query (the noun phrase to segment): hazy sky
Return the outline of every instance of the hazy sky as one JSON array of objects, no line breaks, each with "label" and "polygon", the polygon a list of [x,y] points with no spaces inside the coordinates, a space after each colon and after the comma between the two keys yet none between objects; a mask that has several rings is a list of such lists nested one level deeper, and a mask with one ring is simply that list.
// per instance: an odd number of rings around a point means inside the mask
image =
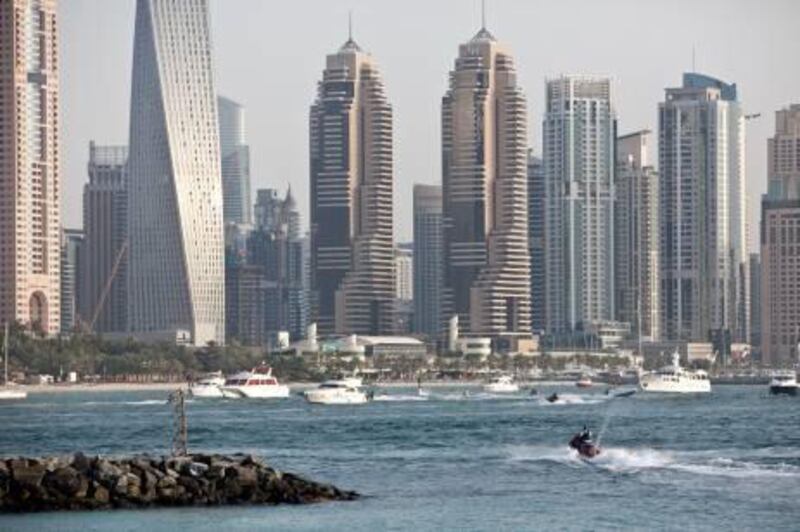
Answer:
[{"label": "hazy sky", "polygon": [[[347,39],[347,12],[353,9],[355,41],[376,57],[382,69],[395,120],[395,224],[397,240],[410,240],[412,183],[440,183],[440,103],[459,44],[469,39],[480,26],[480,0],[210,0],[217,91],[246,106],[248,141],[251,147],[253,198],[257,188],[293,186],[306,224],[308,220],[308,113],[327,54],[335,51]],[[620,133],[646,128],[657,130],[657,107],[666,87],[679,86],[682,72],[691,70],[693,45],[696,50],[696,70],[738,84],[740,99],[748,113],[762,112],[762,118],[748,122],[747,169],[751,245],[757,245],[760,194],[766,189],[766,139],[774,129],[774,111],[800,99],[800,28],[800,1],[794,0],[647,0],[487,0],[487,25],[497,38],[511,46],[529,105],[529,143],[539,153],[545,79],[564,73],[609,75],[613,78]],[[82,185],[87,181],[86,166],[90,139],[102,144],[127,144],[135,0],[60,0],[64,225],[70,227],[80,226]]]}]

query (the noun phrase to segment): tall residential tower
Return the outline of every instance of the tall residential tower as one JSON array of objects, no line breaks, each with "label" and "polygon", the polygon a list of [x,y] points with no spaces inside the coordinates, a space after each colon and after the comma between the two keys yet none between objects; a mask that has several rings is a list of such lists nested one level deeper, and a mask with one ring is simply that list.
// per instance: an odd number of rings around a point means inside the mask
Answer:
[{"label": "tall residential tower", "polygon": [[393,234],[393,144],[392,109],[387,99],[382,79],[375,60],[349,38],[338,52],[328,56],[316,99],[310,110],[310,181],[312,321],[317,323],[320,334],[386,334],[394,329],[395,276]]},{"label": "tall residential tower", "polygon": [[546,82],[546,112],[543,130],[546,191],[545,225],[547,233],[546,242],[547,330],[553,333],[567,333],[590,326],[595,323],[614,319],[614,236],[613,232],[614,210],[614,147],[616,135],[616,120],[610,80],[605,78],[563,76]]},{"label": "tall residential tower", "polygon": [[0,4],[0,322],[18,321],[52,335],[60,332],[60,262],[61,258],[60,201],[59,79],[57,5],[56,0],[3,0]]},{"label": "tall residential tower", "polygon": [[749,316],[749,283],[746,229],[744,145],[745,141],[744,118],[737,96],[736,86],[701,74],[685,73],[682,87],[666,89],[666,100],[659,104],[660,246],[662,333],[667,340],[708,341],[714,337],[729,337],[734,341],[748,342]]},{"label": "tall residential tower", "polygon": [[139,0],[137,4],[131,102],[128,178],[129,219],[128,324],[132,334],[146,338],[188,332],[194,345],[224,342],[224,251],[223,208],[217,116],[217,97],[214,89],[207,0]]},{"label": "tall residential tower", "polygon": [[441,323],[442,316],[440,308],[442,288],[443,262],[442,219],[442,190],[441,186],[415,184],[413,191],[413,306],[413,332],[426,335],[430,339],[436,339],[442,330]]},{"label": "tall residential tower", "polygon": [[660,300],[658,230],[658,174],[648,161],[648,149],[651,131],[644,130],[617,137],[616,162],[615,253],[615,293],[616,320],[630,324],[635,336],[655,341],[660,338]]},{"label": "tall residential tower", "polygon": [[768,170],[769,192],[761,201],[761,332],[761,359],[764,364],[772,366],[791,366],[800,362],[800,104],[795,104],[776,112],[775,135],[768,140]]},{"label": "tall residential tower", "polygon": [[530,263],[528,245],[527,165],[527,121],[526,98],[517,83],[517,74],[510,51],[483,27],[474,37],[460,46],[454,69],[450,74],[449,88],[442,100],[442,167],[444,234],[444,284],[443,305],[444,319],[457,314],[461,328],[469,334],[492,337],[530,333]]},{"label": "tall residential tower", "polygon": [[218,97],[220,159],[222,178],[223,204],[223,217],[225,223],[249,224],[252,220],[252,209],[250,183],[250,153],[245,137],[245,114],[244,107],[230,99],[223,97]]}]

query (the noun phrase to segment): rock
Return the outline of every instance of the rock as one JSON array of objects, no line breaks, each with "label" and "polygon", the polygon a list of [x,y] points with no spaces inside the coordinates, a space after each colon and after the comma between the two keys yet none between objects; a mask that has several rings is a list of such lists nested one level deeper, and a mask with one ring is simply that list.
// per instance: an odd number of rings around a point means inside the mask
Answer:
[{"label": "rock", "polygon": [[243,466],[234,466],[228,470],[237,481],[242,487],[255,487],[258,483],[258,476],[255,468]]},{"label": "rock", "polygon": [[46,472],[45,466],[39,463],[35,464],[13,467],[12,472],[12,476],[15,482],[21,486],[26,488],[39,487]]},{"label": "rock", "polygon": [[73,455],[72,461],[70,465],[77,471],[82,474],[86,474],[90,471],[91,467],[91,460],[82,453],[78,452]]},{"label": "rock", "polygon": [[44,484],[48,490],[57,492],[66,496],[71,496],[76,494],[81,488],[81,477],[77,470],[69,466],[57,469],[44,477]]},{"label": "rock", "polygon": [[188,506],[193,505],[305,503],[335,500],[351,500],[359,496],[354,492],[344,492],[331,485],[316,483],[291,474],[281,474],[253,455],[195,455],[184,457],[151,459],[145,455],[126,459],[88,458],[80,453],[64,458],[17,458],[0,461],[0,512],[77,509],[137,508],[153,506]]},{"label": "rock", "polygon": [[101,484],[94,482],[93,485],[93,492],[92,496],[93,500],[102,505],[108,504],[110,500],[110,495],[108,490]]},{"label": "rock", "polygon": [[94,465],[94,478],[108,487],[116,483],[118,478],[123,474],[122,470],[121,470],[106,459],[98,458]]}]

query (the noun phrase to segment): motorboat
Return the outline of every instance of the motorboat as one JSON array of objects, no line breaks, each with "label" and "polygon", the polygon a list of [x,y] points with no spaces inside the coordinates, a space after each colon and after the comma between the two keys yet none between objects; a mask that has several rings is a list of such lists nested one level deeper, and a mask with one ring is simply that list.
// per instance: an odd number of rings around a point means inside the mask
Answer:
[{"label": "motorboat", "polygon": [[316,388],[305,392],[304,396],[308,402],[314,404],[337,405],[355,405],[367,403],[369,399],[367,394],[355,386],[353,386],[345,380],[330,380],[322,383]]},{"label": "motorboat", "polygon": [[483,386],[483,390],[488,393],[514,393],[519,392],[520,389],[517,383],[515,383],[512,377],[507,375],[502,375],[491,380]]},{"label": "motorboat", "polygon": [[583,431],[573,436],[569,443],[569,447],[577,451],[582,458],[592,459],[601,453],[600,447],[592,439],[591,432],[585,429]]},{"label": "motorboat", "polygon": [[640,375],[639,382],[640,388],[646,392],[673,393],[707,393],[711,391],[710,381],[707,373],[702,370],[692,370],[681,368],[679,354],[677,350],[673,355],[672,365],[664,367],[656,371],[646,372]]},{"label": "motorboat", "polygon": [[197,398],[220,398],[224,397],[222,389],[227,380],[223,377],[221,370],[203,375],[200,379],[190,385],[189,390],[192,397]]},{"label": "motorboat", "polygon": [[798,394],[798,385],[795,371],[791,371],[789,372],[774,373],[769,385],[769,390],[772,395],[778,395],[782,394],[794,396]]},{"label": "motorboat", "polygon": [[4,375],[3,385],[0,389],[0,400],[23,400],[27,398],[27,392],[18,388],[10,383],[8,379],[8,362],[9,354],[8,343],[10,331],[7,321],[4,328],[3,347]]},{"label": "motorboat", "polygon": [[593,386],[593,383],[591,379],[588,375],[585,374],[580,376],[580,378],[576,381],[575,385],[580,388],[588,388]]},{"label": "motorboat", "polygon": [[560,399],[559,398],[558,394],[554,392],[545,399],[550,403],[554,403],[558,401]]},{"label": "motorboat", "polygon": [[261,399],[274,398],[288,398],[290,393],[289,386],[279,384],[278,380],[272,374],[272,368],[265,365],[261,365],[248,372],[241,372],[228,377],[221,389],[224,398],[257,398]]}]

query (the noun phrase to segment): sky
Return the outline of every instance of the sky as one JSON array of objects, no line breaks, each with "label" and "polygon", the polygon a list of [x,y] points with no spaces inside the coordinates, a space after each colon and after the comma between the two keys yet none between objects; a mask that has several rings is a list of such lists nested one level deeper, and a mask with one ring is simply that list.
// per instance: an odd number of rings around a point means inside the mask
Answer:
[{"label": "sky", "polygon": [[[308,220],[308,114],[326,58],[347,39],[348,12],[352,10],[354,39],[379,61],[394,114],[395,178],[395,234],[398,241],[410,240],[412,232],[412,189],[414,183],[440,184],[440,103],[460,44],[471,38],[481,25],[480,0],[210,0],[216,92],[245,105],[247,136],[251,152],[251,188],[292,188],[306,225]],[[545,80],[565,73],[611,76],[620,134],[641,129],[654,130],[653,146],[657,139],[657,107],[667,87],[680,86],[682,72],[691,71],[694,48],[695,70],[736,84],[746,113],[761,113],[761,117],[747,122],[746,168],[751,249],[758,246],[759,198],[766,188],[766,140],[774,130],[774,111],[800,100],[800,71],[798,67],[800,4],[797,0],[537,0],[488,0],[486,7],[487,28],[513,51],[520,85],[527,94],[529,110],[529,146],[540,153]],[[89,140],[102,144],[127,144],[135,0],[63,0],[59,1],[61,77],[63,226],[81,227],[83,185],[86,181]],[[650,160],[657,166],[657,153]]]}]

